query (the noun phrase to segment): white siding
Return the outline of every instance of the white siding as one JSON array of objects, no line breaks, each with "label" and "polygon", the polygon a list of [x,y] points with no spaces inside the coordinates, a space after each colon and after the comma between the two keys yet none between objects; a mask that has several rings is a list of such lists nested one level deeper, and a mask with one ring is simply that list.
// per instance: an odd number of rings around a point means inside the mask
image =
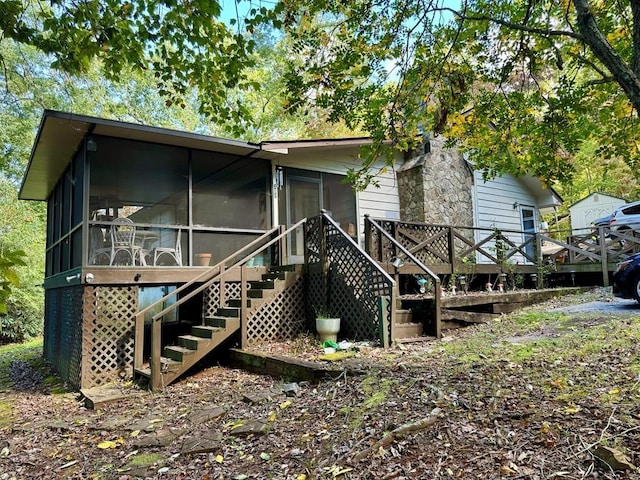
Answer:
[{"label": "white siding", "polygon": [[[489,180],[485,182],[482,178],[482,173],[477,170],[474,174],[474,192],[476,212],[474,216],[476,223],[475,227],[486,229],[475,233],[477,241],[489,235],[491,229],[496,228],[503,230],[511,230],[522,231],[521,207],[534,207],[536,228],[539,222],[537,199],[527,188],[514,177],[510,175],[506,175]],[[506,234],[517,246],[525,241],[522,234]],[[519,262],[524,263],[524,259],[520,254],[510,258],[510,262]],[[478,256],[477,261],[481,263],[490,263],[485,257]],[[490,252],[495,254],[495,246],[490,244]]]},{"label": "white siding", "polygon": [[583,233],[591,228],[590,225],[596,219],[612,214],[615,209],[625,203],[624,199],[598,193],[594,193],[576,203],[569,208],[571,219],[571,225],[573,232],[578,234]]}]

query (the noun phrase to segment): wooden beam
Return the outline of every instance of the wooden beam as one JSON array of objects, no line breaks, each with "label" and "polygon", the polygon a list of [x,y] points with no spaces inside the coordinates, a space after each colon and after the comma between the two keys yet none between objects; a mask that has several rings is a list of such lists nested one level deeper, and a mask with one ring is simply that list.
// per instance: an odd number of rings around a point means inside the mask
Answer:
[{"label": "wooden beam", "polygon": [[450,309],[441,309],[441,319],[447,321],[453,320],[462,321],[469,323],[485,323],[490,321],[500,316],[499,315],[490,313],[484,313],[467,311]]}]

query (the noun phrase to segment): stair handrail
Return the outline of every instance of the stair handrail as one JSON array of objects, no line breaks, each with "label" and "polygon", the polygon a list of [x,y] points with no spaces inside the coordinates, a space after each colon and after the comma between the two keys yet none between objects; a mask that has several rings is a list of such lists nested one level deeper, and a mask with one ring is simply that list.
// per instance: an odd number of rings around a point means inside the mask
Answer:
[{"label": "stair handrail", "polygon": [[[280,230],[279,226],[274,227],[257,239],[227,257],[203,273],[137,313],[135,321],[136,336],[134,344],[135,354],[134,368],[140,368],[143,362],[144,320],[144,314],[152,308],[175,296],[190,286],[203,281],[199,286],[164,309],[152,316],[152,341],[150,366],[151,370],[151,387],[153,391],[160,386],[161,378],[160,374],[161,370],[159,332],[160,320],[168,313],[174,310],[179,306],[213,284],[224,275],[242,265],[254,256],[265,250],[305,223],[308,219],[304,218],[284,231],[256,250],[251,250],[251,254],[240,259],[225,269],[226,262],[235,258],[251,249],[276,231]],[[207,279],[209,275],[213,276]]]},{"label": "stair handrail", "polygon": [[[367,261],[382,277],[386,279],[391,287],[391,295],[389,300],[391,305],[395,305],[397,292],[397,286],[396,282],[391,275],[356,242],[352,237],[348,235],[332,217],[326,209],[321,209],[321,218],[333,226],[338,233],[348,242],[352,244],[364,257]],[[393,307],[391,310],[391,321],[385,316],[381,316],[382,335],[380,341],[385,348],[389,346],[389,333],[393,336],[393,327],[395,315]],[[380,301],[383,298],[378,295]]]},{"label": "stair handrail", "polygon": [[205,280],[209,275],[214,274],[214,271],[219,270],[222,264],[226,263],[231,258],[233,258],[243,253],[270,236],[279,229],[279,225],[267,231],[261,236],[226,258],[202,273],[199,274],[187,282],[158,300],[149,305],[136,313],[136,317],[141,314],[143,315],[156,306],[163,303],[180,293],[194,284]]},{"label": "stair handrail", "polygon": [[395,284],[395,280],[384,269],[370,256],[368,252],[362,250],[362,248],[354,241],[352,237],[348,235],[330,215],[323,209],[322,213],[322,217],[334,226],[345,238],[348,241],[352,244],[357,248],[361,250],[364,255],[370,262],[380,273],[383,276],[393,284]]},{"label": "stair handrail", "polygon": [[366,221],[382,235],[390,241],[393,246],[403,253],[405,257],[409,259],[428,275],[434,281],[434,292],[435,314],[436,336],[438,339],[441,335],[441,283],[440,278],[400,243],[367,214],[365,216]]}]

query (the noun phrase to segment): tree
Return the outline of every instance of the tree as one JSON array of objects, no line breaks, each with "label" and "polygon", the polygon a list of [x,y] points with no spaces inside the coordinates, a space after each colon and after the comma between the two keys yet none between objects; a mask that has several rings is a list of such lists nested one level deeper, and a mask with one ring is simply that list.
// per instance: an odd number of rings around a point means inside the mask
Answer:
[{"label": "tree", "polygon": [[54,67],[81,73],[98,57],[111,79],[131,68],[153,71],[157,87],[168,103],[184,105],[187,97],[196,90],[202,112],[238,137],[257,125],[243,92],[262,89],[263,83],[251,74],[257,46],[253,34],[262,26],[285,30],[290,37],[292,50],[284,86],[289,99],[280,106],[288,111],[312,104],[326,111],[331,121],[345,121],[347,128],[361,128],[377,140],[368,161],[387,150],[408,150],[415,146],[418,132],[427,131],[446,135],[490,174],[529,172],[549,181],[570,181],[574,170],[573,157],[586,139],[598,143],[597,155],[602,158],[621,157],[633,168],[639,160],[638,113],[640,106],[640,7],[637,0],[523,0],[509,1],[463,0],[458,8],[451,8],[451,0],[374,0],[346,2],[327,0],[282,1],[272,8],[248,6],[246,17],[222,23],[220,4],[214,0],[109,0],[102,2],[57,1],[49,8],[45,2],[1,1],[5,14],[0,17],[3,38],[33,46],[55,57]]},{"label": "tree", "polygon": [[640,109],[640,8],[638,1],[599,1],[573,0],[538,2],[531,1],[463,1],[458,10],[448,6],[451,2],[429,1],[382,0],[373,2],[291,2],[287,10],[289,31],[295,36],[297,51],[307,58],[290,71],[291,101],[298,101],[311,91],[315,101],[331,107],[333,118],[346,118],[349,125],[360,124],[376,138],[380,150],[385,139],[393,139],[395,148],[406,151],[421,130],[445,135],[490,175],[507,172],[515,174],[531,173],[551,183],[557,180],[569,183],[575,170],[574,157],[584,141],[597,142],[596,158],[623,158],[636,173],[640,149],[638,113]]}]

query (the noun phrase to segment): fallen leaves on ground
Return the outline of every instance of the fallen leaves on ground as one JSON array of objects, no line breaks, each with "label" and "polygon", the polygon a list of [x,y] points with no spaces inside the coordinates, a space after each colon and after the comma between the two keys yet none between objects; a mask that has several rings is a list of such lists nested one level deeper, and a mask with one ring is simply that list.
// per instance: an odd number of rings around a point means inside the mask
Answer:
[{"label": "fallen leaves on ground", "polygon": [[[137,478],[206,479],[503,479],[617,479],[640,478],[634,469],[640,462],[640,309],[606,319],[548,312],[549,303],[489,323],[446,332],[446,341],[408,344],[386,350],[358,343],[351,357],[337,363],[346,369],[339,377],[318,384],[300,383],[296,396],[286,396],[282,380],[217,366],[209,367],[155,394],[129,383],[120,385],[126,398],[97,411],[86,410],[77,393],[51,394],[43,384],[39,389],[0,392],[0,411],[11,411],[11,424],[0,423],[0,479],[106,479],[129,480]],[[323,351],[312,337],[264,346],[263,351],[316,361]],[[36,377],[27,371],[29,383]]]}]

